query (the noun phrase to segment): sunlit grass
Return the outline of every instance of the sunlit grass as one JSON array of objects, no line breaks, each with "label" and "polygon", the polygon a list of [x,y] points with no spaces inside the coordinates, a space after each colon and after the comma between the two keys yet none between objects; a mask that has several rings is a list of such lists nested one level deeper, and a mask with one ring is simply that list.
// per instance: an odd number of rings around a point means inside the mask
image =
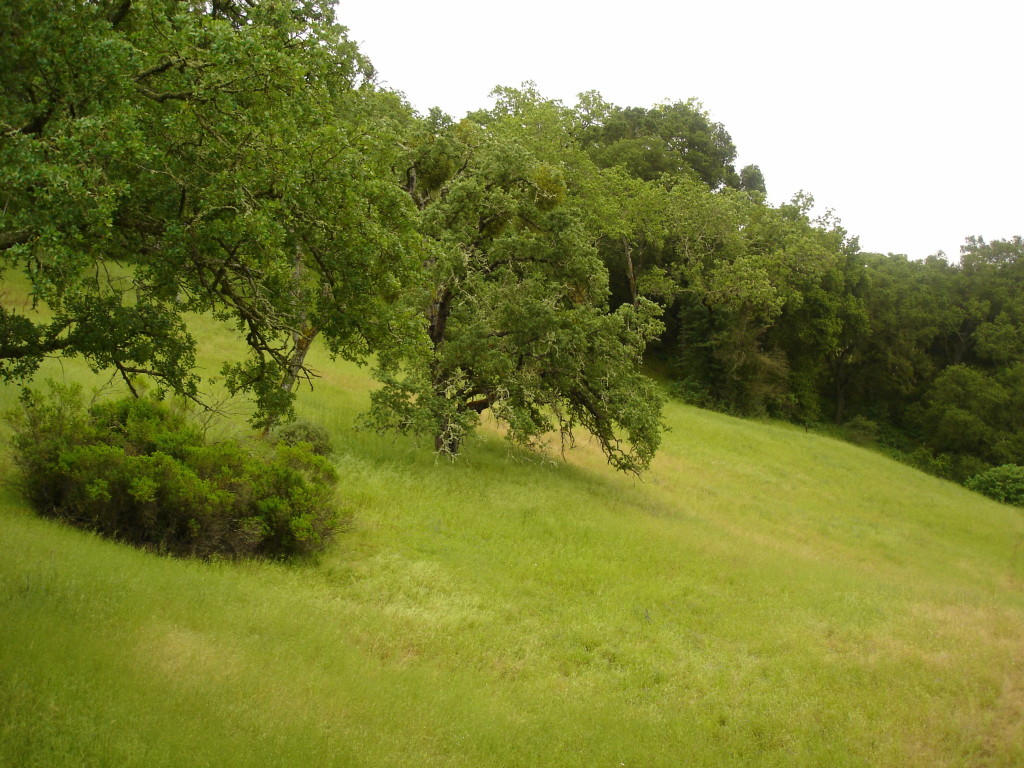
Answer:
[{"label": "sunlit grass", "polygon": [[[664,449],[641,481],[609,471],[597,446],[584,442],[562,463],[510,451],[490,427],[454,463],[435,458],[426,443],[352,429],[373,385],[365,370],[320,358],[317,389],[301,395],[300,412],[332,431],[343,494],[355,524],[315,564],[203,563],[158,558],[34,517],[8,487],[0,498],[0,765],[25,766],[432,766],[1018,766],[1024,764],[1024,515],[869,452],[786,425],[751,423],[671,403]],[[206,348],[221,352],[231,332],[203,319],[197,328]],[[89,373],[68,362],[46,372],[88,382]]]}]

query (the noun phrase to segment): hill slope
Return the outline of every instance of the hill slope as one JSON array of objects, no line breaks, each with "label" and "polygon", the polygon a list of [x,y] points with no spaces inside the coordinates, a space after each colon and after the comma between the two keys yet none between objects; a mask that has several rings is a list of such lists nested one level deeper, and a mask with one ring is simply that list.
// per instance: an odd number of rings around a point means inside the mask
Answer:
[{"label": "hill slope", "polygon": [[351,430],[350,424],[367,402],[369,382],[358,368],[322,361],[324,380],[302,399],[302,411],[334,432],[342,491],[355,521],[319,563],[296,566],[185,562],[155,557],[35,518],[9,489],[0,500],[0,765],[235,766],[673,766],[684,765],[1015,766],[1024,764],[1024,515],[863,450],[785,426],[747,422],[672,404],[664,450],[642,482],[610,472],[595,445],[581,445],[563,464],[509,452],[493,432],[470,444],[456,464],[436,460],[425,445]]}]

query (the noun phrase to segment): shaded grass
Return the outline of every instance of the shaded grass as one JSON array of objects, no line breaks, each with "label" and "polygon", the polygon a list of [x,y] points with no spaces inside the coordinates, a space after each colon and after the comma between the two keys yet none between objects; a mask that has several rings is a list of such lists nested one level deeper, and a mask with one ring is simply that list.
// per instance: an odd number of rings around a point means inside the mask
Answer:
[{"label": "shaded grass", "polygon": [[[301,395],[300,411],[332,432],[343,494],[355,513],[354,527],[318,562],[295,565],[180,562],[138,552],[34,517],[8,488],[0,502],[0,765],[675,766],[681,765],[1016,766],[1024,763],[1024,521],[1019,510],[999,505],[869,452],[785,425],[753,423],[670,403],[665,447],[642,482],[610,472],[595,444],[581,444],[564,464],[509,451],[489,426],[456,463],[436,459],[426,444],[352,429],[372,385],[363,370],[319,358],[323,376],[314,393]],[[231,334],[200,319],[199,336],[209,348],[223,349]],[[89,374],[67,363],[63,375],[88,380]]]}]

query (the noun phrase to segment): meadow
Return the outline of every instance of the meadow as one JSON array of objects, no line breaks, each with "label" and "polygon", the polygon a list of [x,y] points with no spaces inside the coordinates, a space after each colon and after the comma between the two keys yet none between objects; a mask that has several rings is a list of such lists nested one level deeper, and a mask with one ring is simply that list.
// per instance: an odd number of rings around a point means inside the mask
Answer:
[{"label": "meadow", "polygon": [[[593,443],[546,457],[509,450],[493,428],[467,444],[458,461],[438,460],[427,443],[354,429],[373,383],[365,370],[319,356],[315,363],[324,376],[299,399],[300,414],[331,431],[340,478],[339,497],[352,522],[316,561],[292,563],[177,560],[148,554],[35,516],[17,496],[8,448],[0,457],[0,765],[7,766],[769,766],[1024,766],[1024,514],[866,450],[789,425],[743,421],[673,402],[665,412],[670,429],[649,473],[638,479],[611,472]],[[49,364],[42,376],[98,383],[87,370],[71,362]],[[209,349],[229,343],[224,328],[199,320],[199,334]],[[16,388],[0,392],[4,410],[16,405]]]}]

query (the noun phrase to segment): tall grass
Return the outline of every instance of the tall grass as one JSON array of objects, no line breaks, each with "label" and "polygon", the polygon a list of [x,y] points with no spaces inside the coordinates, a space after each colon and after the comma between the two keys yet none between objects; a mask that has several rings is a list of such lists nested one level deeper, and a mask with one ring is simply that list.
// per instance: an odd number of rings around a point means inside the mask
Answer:
[{"label": "tall grass", "polygon": [[[331,430],[342,487],[355,523],[318,562],[296,564],[195,562],[158,558],[34,517],[10,488],[0,494],[0,766],[192,766],[1018,766],[1024,764],[1024,518],[1020,513],[861,449],[783,425],[750,423],[672,403],[664,450],[643,480],[613,474],[595,445],[583,443],[562,462],[509,451],[490,427],[453,463],[435,458],[425,443],[354,430],[372,384],[361,369],[319,358],[323,379],[300,399],[301,413]],[[228,332],[211,323],[199,327],[204,343],[220,348]],[[88,373],[65,363],[63,375],[87,381]]]}]

